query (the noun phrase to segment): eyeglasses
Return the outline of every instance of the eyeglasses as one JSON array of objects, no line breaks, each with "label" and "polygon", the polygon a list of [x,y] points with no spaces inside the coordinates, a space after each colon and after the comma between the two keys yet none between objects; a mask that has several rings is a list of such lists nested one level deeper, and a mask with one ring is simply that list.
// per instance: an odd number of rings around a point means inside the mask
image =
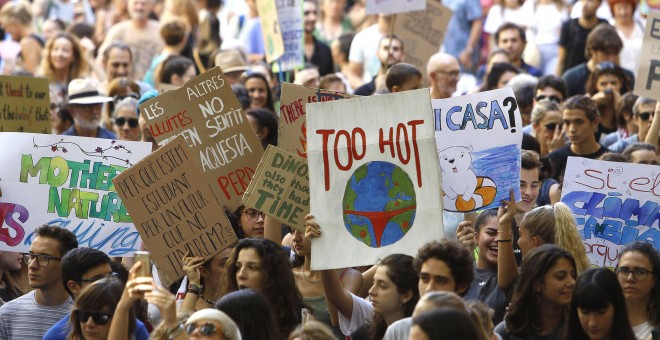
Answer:
[{"label": "eyeglasses", "polygon": [[89,318],[91,317],[93,321],[96,325],[107,325],[113,315],[101,312],[91,312],[79,310],[74,311],[79,322],[84,323],[88,322]]},{"label": "eyeglasses", "polygon": [[118,276],[118,273],[112,272],[111,273],[102,275],[98,275],[88,279],[81,279],[77,282],[84,283],[92,283],[105,278],[113,278]]},{"label": "eyeglasses", "polygon": [[443,71],[437,70],[439,71],[435,71],[435,73],[440,73],[448,76],[452,78],[456,78],[460,76],[460,71],[457,70],[453,71]]},{"label": "eyeglasses", "polygon": [[136,118],[132,118],[118,117],[117,119],[116,117],[114,122],[116,126],[124,126],[124,125],[127,121],[129,125],[129,127],[134,128],[138,126],[138,119]]},{"label": "eyeglasses", "polygon": [[654,117],[654,113],[653,111],[649,111],[647,112],[642,112],[638,114],[638,115],[642,121],[648,121],[648,120],[653,118]]},{"label": "eyeglasses", "polygon": [[537,102],[539,102],[546,99],[550,101],[554,102],[558,104],[561,103],[561,98],[555,95],[545,96],[547,95],[540,95],[535,98]]},{"label": "eyeglasses", "polygon": [[221,331],[222,330],[218,328],[217,329],[215,325],[210,323],[206,323],[198,327],[196,324],[190,324],[186,325],[185,330],[185,331],[189,336],[193,333],[198,329],[199,329],[200,333],[205,336],[209,336],[213,334],[217,331]]},{"label": "eyeglasses", "polygon": [[252,209],[248,209],[243,212],[246,216],[249,221],[253,221],[257,220],[259,216],[263,219],[265,218],[265,214],[263,212],[256,210]]},{"label": "eyeglasses", "polygon": [[50,264],[50,260],[61,260],[61,256],[60,258],[42,254],[37,254],[29,253],[27,254],[23,254],[23,259],[25,263],[29,265],[36,257],[37,261],[37,262],[40,267],[46,267]]},{"label": "eyeglasses", "polygon": [[634,278],[637,280],[643,280],[647,277],[649,273],[653,274],[653,272],[645,269],[643,268],[636,268],[620,267],[616,269],[617,276],[618,274],[619,279],[627,279],[632,272]]},{"label": "eyeglasses", "polygon": [[548,123],[544,125],[547,130],[550,131],[554,131],[557,127],[561,129],[562,128],[562,124],[560,123]]}]

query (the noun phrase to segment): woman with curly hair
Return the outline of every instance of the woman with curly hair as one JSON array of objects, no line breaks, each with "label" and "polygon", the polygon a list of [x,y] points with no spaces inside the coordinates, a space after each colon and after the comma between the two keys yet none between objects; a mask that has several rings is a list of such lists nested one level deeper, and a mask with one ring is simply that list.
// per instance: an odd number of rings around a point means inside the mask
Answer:
[{"label": "woman with curly hair", "polygon": [[616,270],[617,276],[625,298],[629,321],[638,339],[645,339],[649,338],[654,328],[660,328],[660,253],[647,241],[636,241],[625,246],[621,252]]},{"label": "woman with curly hair", "polygon": [[227,270],[224,282],[223,293],[227,294],[241,289],[250,288],[262,294],[268,302],[274,314],[282,336],[288,335],[301,322],[304,305],[302,297],[296,286],[288,256],[283,250],[281,246],[269,240],[261,239],[242,239],[232,252],[226,266]]},{"label": "woman with curly hair", "polygon": [[624,72],[623,68],[611,62],[604,62],[596,65],[595,69],[588,78],[586,88],[587,92],[596,103],[598,107],[600,115],[600,120],[598,132],[604,136],[617,130],[618,124],[618,120],[616,114],[616,104],[621,96],[620,95],[632,90],[630,81]]},{"label": "woman with curly hair", "polygon": [[66,101],[69,82],[73,79],[86,77],[89,72],[89,66],[83,50],[78,39],[74,35],[64,32],[58,34],[52,39],[47,42],[45,49],[45,54],[41,61],[39,75],[43,76],[49,79],[50,89],[57,95],[58,103],[62,103]]}]

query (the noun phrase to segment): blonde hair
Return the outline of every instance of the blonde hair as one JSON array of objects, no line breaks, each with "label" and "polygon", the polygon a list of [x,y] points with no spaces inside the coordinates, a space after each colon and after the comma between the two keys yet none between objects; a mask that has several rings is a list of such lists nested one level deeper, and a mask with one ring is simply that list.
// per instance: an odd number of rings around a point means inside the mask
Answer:
[{"label": "blonde hair", "polygon": [[520,226],[526,228],[531,237],[538,236],[544,243],[553,244],[571,253],[575,259],[577,274],[581,273],[589,269],[590,265],[582,239],[577,229],[577,224],[569,207],[563,203],[559,202],[552,206],[548,205],[535,208],[524,216]]},{"label": "blonde hair", "polygon": [[83,50],[77,37],[67,32],[61,32],[48,41],[44,50],[44,56],[41,61],[40,68],[40,75],[41,75],[47,78],[51,81],[55,81],[55,69],[50,57],[55,41],[59,39],[66,39],[71,43],[72,47],[73,60],[68,71],[68,81],[78,78],[84,78],[88,73],[89,66],[83,55]]},{"label": "blonde hair", "polygon": [[291,333],[288,338],[290,340],[294,339],[309,340],[335,340],[336,338],[330,328],[324,324],[318,321],[311,320],[307,322],[300,325],[293,331]]},{"label": "blonde hair", "polygon": [[22,0],[18,2],[9,2],[5,4],[0,12],[0,21],[5,23],[5,20],[12,19],[18,21],[21,25],[28,26],[32,25],[33,17],[30,5],[27,1]]}]

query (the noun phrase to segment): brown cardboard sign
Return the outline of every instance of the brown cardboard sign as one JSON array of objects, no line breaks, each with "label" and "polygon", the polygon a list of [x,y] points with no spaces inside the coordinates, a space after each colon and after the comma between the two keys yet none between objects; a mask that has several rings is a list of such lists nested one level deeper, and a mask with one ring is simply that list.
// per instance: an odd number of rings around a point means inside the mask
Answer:
[{"label": "brown cardboard sign", "polygon": [[251,183],[243,197],[243,204],[248,207],[262,211],[269,216],[304,233],[305,225],[304,217],[309,213],[309,185],[307,160],[301,157],[277,147],[268,145]]},{"label": "brown cardboard sign", "polygon": [[218,200],[233,210],[240,206],[241,197],[247,188],[263,152],[263,148],[225,76],[218,66],[188,81],[182,88],[164,93],[140,105],[140,110],[148,122],[148,127],[156,141],[161,145],[177,135],[181,135],[192,152],[210,186]]},{"label": "brown cardboard sign", "polygon": [[660,100],[660,12],[650,11],[648,14],[644,39],[642,44],[642,48],[638,70],[638,78],[635,84],[634,93],[641,96]]},{"label": "brown cardboard sign", "polygon": [[166,276],[168,282],[173,282],[185,275],[182,269],[182,257],[187,251],[193,256],[203,256],[207,261],[224,249],[233,245],[238,240],[219,202],[215,198],[199,167],[182,138],[176,138],[113,179],[113,183],[143,240],[149,250],[156,265]]},{"label": "brown cardboard sign", "polygon": [[278,140],[278,146],[285,150],[306,158],[306,146],[307,142],[306,129],[306,103],[323,102],[355,97],[355,96],[343,93],[306,87],[289,83],[282,83]]},{"label": "brown cardboard sign", "polygon": [[283,7],[275,3],[285,0],[256,0],[259,16],[261,23],[261,28],[266,59],[269,64],[275,61],[283,55],[285,50],[284,45],[281,28],[278,16],[278,7]]},{"label": "brown cardboard sign", "polygon": [[395,19],[393,32],[405,42],[404,55],[405,53],[405,62],[409,63],[417,67],[423,73],[426,82],[428,81],[426,73],[426,64],[430,57],[439,51],[444,39],[447,28],[453,12],[436,0],[427,0],[426,11],[415,11],[397,14]]},{"label": "brown cardboard sign", "polygon": [[8,76],[0,76],[0,132],[27,132],[48,134],[51,132],[50,115],[50,107],[49,84],[48,79],[44,78]]}]

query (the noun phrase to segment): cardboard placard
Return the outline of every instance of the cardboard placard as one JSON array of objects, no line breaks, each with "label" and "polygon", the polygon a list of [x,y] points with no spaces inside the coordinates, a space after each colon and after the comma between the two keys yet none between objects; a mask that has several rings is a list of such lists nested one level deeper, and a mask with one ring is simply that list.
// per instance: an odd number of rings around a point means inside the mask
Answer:
[{"label": "cardboard placard", "polygon": [[620,250],[627,244],[637,240],[650,242],[656,249],[660,249],[660,190],[658,186],[660,182],[660,173],[657,165],[648,165],[601,161],[577,157],[568,157],[563,184],[561,201],[571,209],[577,221],[578,229],[583,240],[591,264],[600,267],[616,267]]},{"label": "cardboard placard", "polygon": [[466,212],[499,207],[501,201],[509,198],[509,190],[514,189],[516,201],[520,201],[520,171],[522,134],[522,120],[512,88],[506,88],[446,99],[432,100],[439,160],[443,183],[443,205],[446,211]]},{"label": "cardboard placard", "polygon": [[156,86],[158,93],[160,93],[160,94],[178,89],[180,86],[169,84],[160,83]]},{"label": "cardboard placard", "polygon": [[352,95],[326,90],[306,87],[289,83],[282,83],[281,87],[280,114],[278,140],[278,147],[306,158],[307,139],[306,128],[306,103],[322,102],[355,97]]},{"label": "cardboard placard", "polygon": [[251,183],[243,197],[243,204],[247,207],[262,211],[273,218],[302,232],[305,230],[305,217],[309,212],[309,184],[307,160],[301,157],[274,146],[268,145]]},{"label": "cardboard placard", "polygon": [[44,78],[7,76],[0,76],[0,132],[27,132],[48,134],[51,133],[50,112],[50,96],[48,79]]},{"label": "cardboard placard", "polygon": [[218,200],[233,210],[241,205],[241,198],[250,181],[263,152],[262,147],[226,78],[218,66],[188,81],[182,88],[164,93],[140,105],[140,110],[148,122],[148,126],[155,140],[161,145],[177,135],[181,135],[192,150],[194,156],[201,168],[205,177]]},{"label": "cardboard placard", "polygon": [[307,104],[309,134],[308,157],[310,189],[310,209],[322,229],[323,236],[312,239],[312,270],[329,269],[374,264],[378,260],[395,253],[414,255],[418,248],[430,240],[444,237],[440,177],[428,88],[412,91],[322,103]]},{"label": "cardboard placard", "polygon": [[77,236],[79,246],[96,248],[112,256],[130,256],[136,250],[140,250],[141,240],[125,207],[118,195],[111,180],[151,152],[151,143],[122,141],[72,136],[62,136],[13,132],[0,134],[0,145],[4,146],[0,152],[0,174],[2,193],[0,201],[0,223],[2,227],[0,234],[0,250],[27,252],[32,241],[34,228],[44,224],[50,224],[69,229]]},{"label": "cardboard placard", "polygon": [[634,93],[637,95],[660,100],[660,12],[653,11],[649,11],[647,18],[646,25],[645,35],[643,40],[639,66],[637,74],[638,78],[635,83]]},{"label": "cardboard placard", "polygon": [[[422,73],[426,82],[428,81],[426,73],[426,66],[427,62],[431,56],[439,51],[443,43],[448,24],[453,14],[452,10],[444,6],[439,2],[435,0],[427,0],[426,5],[426,10],[397,14],[394,24],[393,32],[404,41],[404,48],[405,62],[416,66]],[[401,0],[395,0],[397,1],[406,2]]]},{"label": "cardboard placard", "polygon": [[256,0],[257,8],[261,24],[261,30],[264,41],[266,61],[271,64],[283,55],[285,51],[281,28],[278,16],[278,8],[281,7],[279,3],[281,2],[285,3],[291,0]]},{"label": "cardboard placard", "polygon": [[291,71],[295,69],[302,68],[304,64],[304,44],[303,15],[302,0],[287,0],[285,1],[278,1],[277,13],[281,29],[284,48],[284,52],[277,62],[273,64],[273,72],[279,72],[280,65],[283,71]]},{"label": "cardboard placard", "polygon": [[237,238],[222,208],[215,198],[198,165],[192,156],[192,152],[181,138],[176,138],[160,148],[140,162],[113,179],[117,191],[133,219],[142,239],[151,253],[152,259],[171,283],[185,275],[182,269],[182,256],[189,251],[192,256],[202,256],[207,260],[236,242]]},{"label": "cardboard placard", "polygon": [[426,0],[366,0],[366,14],[391,14],[412,11],[421,11],[425,10],[427,5]]}]

